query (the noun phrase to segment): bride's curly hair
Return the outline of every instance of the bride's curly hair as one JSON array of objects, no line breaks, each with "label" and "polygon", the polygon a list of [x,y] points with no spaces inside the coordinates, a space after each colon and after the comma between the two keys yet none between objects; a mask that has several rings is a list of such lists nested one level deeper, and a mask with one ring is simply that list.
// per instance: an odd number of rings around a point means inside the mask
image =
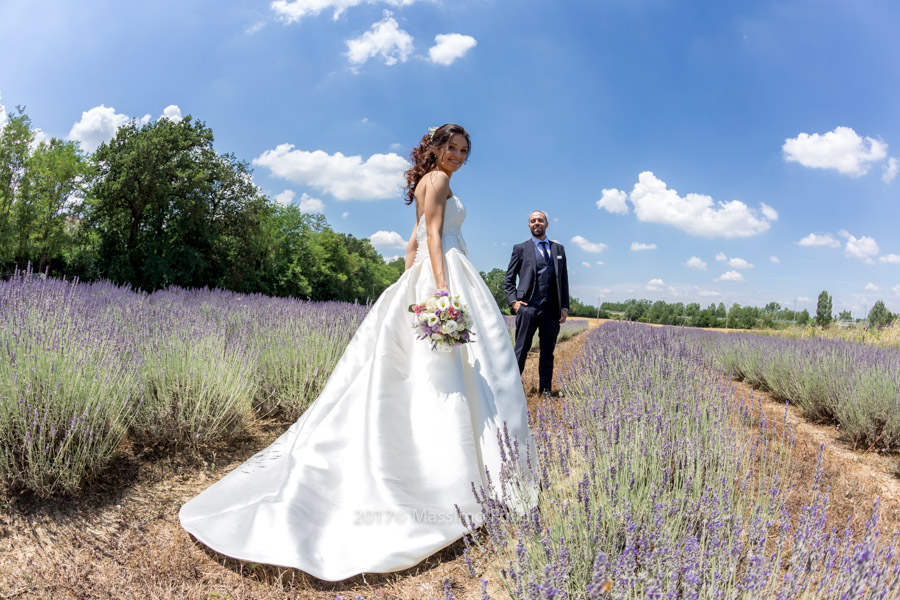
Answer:
[{"label": "bride's curly hair", "polygon": [[[465,128],[457,124],[448,124],[441,125],[441,126],[423,136],[418,146],[413,149],[410,154],[412,166],[405,174],[407,184],[404,189],[407,197],[405,203],[409,205],[415,201],[415,188],[424,175],[433,170],[436,165],[436,155],[435,150],[445,146],[453,135],[458,134],[462,135],[466,138],[469,152],[471,152],[471,143],[469,135]],[[468,160],[468,152],[465,159]]]}]

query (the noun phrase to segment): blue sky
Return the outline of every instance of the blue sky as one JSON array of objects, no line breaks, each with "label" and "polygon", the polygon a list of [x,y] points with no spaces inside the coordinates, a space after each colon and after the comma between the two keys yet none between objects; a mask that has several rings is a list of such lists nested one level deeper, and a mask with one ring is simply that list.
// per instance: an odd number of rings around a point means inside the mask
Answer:
[{"label": "blue sky", "polygon": [[572,293],[586,303],[635,297],[687,302],[763,305],[770,301],[812,310],[821,289],[833,294],[835,312],[850,308],[859,317],[878,299],[900,312],[900,178],[896,178],[900,153],[900,35],[900,2],[856,0],[738,1],[592,0],[540,3],[529,0],[323,0],[148,2],[0,0],[0,102],[7,112],[22,104],[43,135],[77,139],[90,151],[125,121],[192,115],[214,129],[216,148],[252,163],[255,183],[271,197],[322,213],[336,230],[371,239],[388,258],[399,253],[413,226],[414,210],[403,204],[400,189],[409,151],[429,126],[458,121],[472,132],[472,158],[450,183],[469,211],[465,231],[471,259],[481,271],[507,265],[512,245],[527,238],[527,213],[538,207],[551,215],[548,235],[567,246]]}]

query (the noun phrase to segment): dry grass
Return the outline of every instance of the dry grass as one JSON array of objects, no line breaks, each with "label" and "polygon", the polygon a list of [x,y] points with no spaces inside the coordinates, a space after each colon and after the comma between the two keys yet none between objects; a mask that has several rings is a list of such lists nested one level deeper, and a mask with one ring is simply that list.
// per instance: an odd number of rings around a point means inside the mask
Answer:
[{"label": "dry grass", "polygon": [[[450,580],[453,594],[460,600],[481,598],[480,580],[469,578],[458,543],[401,574],[359,576],[336,584],[317,580],[298,571],[250,564],[223,558],[193,540],[179,525],[177,513],[183,503],[276,438],[290,423],[268,420],[255,422],[244,437],[228,445],[209,446],[193,457],[161,452],[136,455],[128,446],[122,447],[110,483],[95,487],[81,498],[42,502],[26,496],[0,496],[0,599],[15,598],[93,599],[98,598],[309,599],[364,598],[433,600],[442,596],[444,582]],[[841,527],[849,515],[859,524],[866,519],[875,496],[882,496],[883,531],[900,525],[900,483],[893,475],[897,459],[873,454],[852,453],[832,430],[803,423],[795,411],[788,409],[788,420],[797,431],[793,507],[799,508],[808,498],[819,445],[825,443],[825,484],[832,487],[831,519]],[[579,335],[557,345],[556,372],[560,373],[584,345],[585,335]],[[537,354],[531,355],[523,379],[531,408],[546,400],[537,396]],[[762,407],[775,418],[784,418],[784,406],[738,383],[735,394],[752,394],[762,398]],[[492,584],[488,592],[501,598],[500,589]]]}]

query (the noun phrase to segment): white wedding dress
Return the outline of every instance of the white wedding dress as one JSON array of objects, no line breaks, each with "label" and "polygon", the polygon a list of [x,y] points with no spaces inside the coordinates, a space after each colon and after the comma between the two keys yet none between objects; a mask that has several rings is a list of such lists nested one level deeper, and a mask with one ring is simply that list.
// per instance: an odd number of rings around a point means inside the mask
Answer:
[{"label": "white wedding dress", "polygon": [[[381,295],[359,327],[318,399],[279,439],[183,506],[180,512],[181,525],[203,543],[222,554],[247,561],[297,568],[323,580],[340,580],[363,572],[390,572],[408,568],[460,538],[465,532],[454,507],[478,519],[480,512],[471,488],[484,485],[486,469],[496,485],[502,461],[497,440],[505,425],[520,445],[520,466],[525,467],[526,447],[534,460],[534,441],[528,426],[526,404],[513,348],[503,319],[486,284],[468,259],[460,230],[466,210],[456,196],[447,200],[443,232],[447,285],[470,309],[476,341],[445,353],[431,350],[429,343],[416,339],[408,307],[433,293],[436,285],[426,247],[424,215],[417,228],[418,250],[414,265]],[[532,505],[536,496],[533,486],[526,484],[523,503]]]}]

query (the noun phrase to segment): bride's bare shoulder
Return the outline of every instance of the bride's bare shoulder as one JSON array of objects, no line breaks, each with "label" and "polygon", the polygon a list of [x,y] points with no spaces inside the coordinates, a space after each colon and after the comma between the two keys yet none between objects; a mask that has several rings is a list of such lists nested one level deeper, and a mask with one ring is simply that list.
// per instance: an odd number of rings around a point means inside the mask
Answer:
[{"label": "bride's bare shoulder", "polygon": [[424,202],[427,196],[433,194],[434,199],[444,200],[452,196],[449,184],[450,179],[447,174],[439,170],[435,170],[428,173],[418,182],[414,194],[417,203]]}]

